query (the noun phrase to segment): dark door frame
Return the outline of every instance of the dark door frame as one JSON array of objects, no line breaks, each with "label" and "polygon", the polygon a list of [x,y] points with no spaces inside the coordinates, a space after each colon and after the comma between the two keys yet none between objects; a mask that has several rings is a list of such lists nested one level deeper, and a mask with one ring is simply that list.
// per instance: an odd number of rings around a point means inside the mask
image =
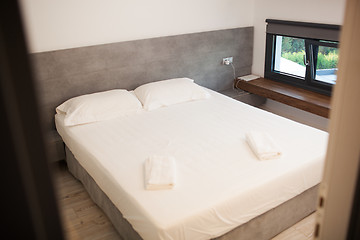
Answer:
[{"label": "dark door frame", "polygon": [[18,1],[10,0],[5,0],[0,3],[0,82],[1,89],[0,93],[1,101],[0,107],[1,129],[1,164],[2,168],[1,179],[1,195],[2,235],[7,236],[11,239],[46,239],[57,240],[63,239],[63,235],[49,163],[45,152],[43,135],[40,122],[38,105],[35,93],[35,84],[31,69],[23,26]]}]

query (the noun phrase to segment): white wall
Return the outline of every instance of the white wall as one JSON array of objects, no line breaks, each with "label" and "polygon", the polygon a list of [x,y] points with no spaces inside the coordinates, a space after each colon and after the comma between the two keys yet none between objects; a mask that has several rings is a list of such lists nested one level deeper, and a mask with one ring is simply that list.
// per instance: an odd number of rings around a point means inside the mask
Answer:
[{"label": "white wall", "polygon": [[281,0],[254,0],[254,44],[253,61],[252,72],[257,75],[263,76],[264,71],[266,26],[265,19],[273,19],[297,21],[311,22],[331,24],[337,24],[341,25],[343,23],[343,19],[345,7],[345,0],[303,0],[299,1]]},{"label": "white wall", "polygon": [[29,52],[39,52],[116,42],[189,33],[249,26],[253,26],[254,0],[138,0],[20,0],[29,44]]},{"label": "white wall", "polygon": [[142,0],[20,0],[29,43],[30,52],[39,52],[100,44],[181,34],[249,26],[255,26],[254,39],[253,74],[263,75],[265,46],[265,18],[324,23],[342,24],[345,0],[305,0],[299,1],[277,0],[156,0],[149,1]]}]

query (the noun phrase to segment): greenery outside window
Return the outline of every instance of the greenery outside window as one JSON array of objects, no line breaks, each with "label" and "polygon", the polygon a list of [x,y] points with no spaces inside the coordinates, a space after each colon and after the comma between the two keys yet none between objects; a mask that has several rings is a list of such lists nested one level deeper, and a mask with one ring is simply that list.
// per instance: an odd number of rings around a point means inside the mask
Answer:
[{"label": "greenery outside window", "polygon": [[338,38],[340,26],[336,25],[331,25],[295,22],[284,21],[267,19],[268,24],[266,44],[265,73],[265,78],[283,82],[327,95],[331,95],[332,86],[336,84],[337,76],[337,68],[339,52],[338,47],[339,47]]}]

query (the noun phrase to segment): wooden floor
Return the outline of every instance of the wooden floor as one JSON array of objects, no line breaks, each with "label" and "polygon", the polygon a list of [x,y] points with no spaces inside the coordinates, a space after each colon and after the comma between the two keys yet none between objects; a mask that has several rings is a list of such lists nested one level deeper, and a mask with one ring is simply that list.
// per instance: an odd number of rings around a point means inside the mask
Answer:
[{"label": "wooden floor", "polygon": [[64,232],[67,240],[121,240],[121,238],[117,233],[105,214],[97,206],[91,199],[81,183],[72,176],[68,171],[65,162],[62,161],[58,164],[54,165],[54,180],[56,185],[59,208],[62,219]]},{"label": "wooden floor", "polygon": [[[104,240],[120,240],[121,238],[117,233],[114,228],[105,215],[90,198],[86,191],[80,182],[75,179],[68,171],[65,162],[54,163],[54,180],[56,185],[59,208],[62,219],[66,239],[71,240],[95,240],[99,239]],[[276,236],[273,240],[307,240],[313,238],[315,219],[315,214],[313,214]]]}]

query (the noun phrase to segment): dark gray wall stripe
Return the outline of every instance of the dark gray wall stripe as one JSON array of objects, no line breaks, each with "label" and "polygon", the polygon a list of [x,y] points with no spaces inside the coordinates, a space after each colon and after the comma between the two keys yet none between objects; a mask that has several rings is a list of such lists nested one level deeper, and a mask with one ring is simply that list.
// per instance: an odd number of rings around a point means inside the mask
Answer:
[{"label": "dark gray wall stripe", "polygon": [[54,129],[54,116],[56,106],[68,99],[75,96],[116,88],[123,88],[131,90],[142,84],[155,81],[178,77],[188,77],[194,79],[196,83],[214,90],[223,90],[231,87],[233,79],[233,71],[231,66],[224,66],[220,63],[224,57],[233,56],[237,76],[251,74],[253,47],[253,27],[230,29],[172,36],[99,45],[31,54],[32,61],[38,84],[38,95],[43,114],[43,120],[47,129]]}]

